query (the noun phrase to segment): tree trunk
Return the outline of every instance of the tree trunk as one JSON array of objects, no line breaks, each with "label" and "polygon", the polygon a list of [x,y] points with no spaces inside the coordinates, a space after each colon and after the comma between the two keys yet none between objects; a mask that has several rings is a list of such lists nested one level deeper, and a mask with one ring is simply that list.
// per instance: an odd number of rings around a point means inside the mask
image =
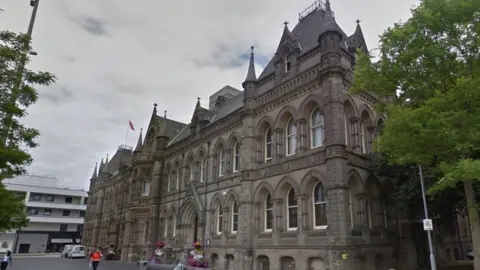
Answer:
[{"label": "tree trunk", "polygon": [[464,181],[464,187],[467,203],[468,213],[471,231],[472,237],[473,248],[474,258],[474,270],[480,270],[480,226],[479,213],[478,206],[476,202],[476,196],[472,181]]}]

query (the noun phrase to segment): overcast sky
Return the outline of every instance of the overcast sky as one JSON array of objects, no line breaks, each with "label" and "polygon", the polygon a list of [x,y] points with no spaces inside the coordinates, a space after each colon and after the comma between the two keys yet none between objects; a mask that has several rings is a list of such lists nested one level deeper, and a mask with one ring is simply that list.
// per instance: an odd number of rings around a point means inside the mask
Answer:
[{"label": "overcast sky", "polygon": [[[58,77],[57,83],[50,87],[39,89],[41,99],[30,109],[26,124],[41,130],[40,147],[31,151],[35,162],[29,169],[29,173],[52,175],[64,180],[66,185],[87,187],[94,165],[108,154],[113,155],[118,145],[125,143],[128,120],[133,122],[137,131],[128,133],[127,145],[135,145],[140,128],[146,128],[155,102],[158,103],[159,115],[166,109],[168,117],[187,123],[191,117],[197,97],[201,97],[202,104],[207,108],[209,95],[228,84],[240,88],[246,73],[246,56],[252,43],[256,48],[257,76],[276,49],[283,29],[283,22],[288,21],[291,30],[298,21],[298,14],[315,0],[248,0],[234,1],[212,0],[182,0],[172,1],[150,0],[41,0],[33,33],[33,46],[38,55],[33,58],[29,68],[50,71]],[[356,25],[355,21],[359,18],[369,48],[376,48],[379,34],[394,23],[409,18],[409,10],[418,0],[331,0],[331,5],[339,24],[347,34],[353,33]],[[0,30],[26,32],[31,12],[28,0],[0,0],[0,8],[5,10],[0,20]]]}]

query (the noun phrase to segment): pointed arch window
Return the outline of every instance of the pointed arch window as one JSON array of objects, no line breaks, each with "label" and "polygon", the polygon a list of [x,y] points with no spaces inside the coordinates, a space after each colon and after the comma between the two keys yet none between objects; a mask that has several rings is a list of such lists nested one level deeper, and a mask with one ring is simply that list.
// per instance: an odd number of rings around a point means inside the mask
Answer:
[{"label": "pointed arch window", "polygon": [[226,166],[226,160],[225,151],[223,147],[222,146],[219,150],[219,176],[223,176],[225,172]]},{"label": "pointed arch window", "polygon": [[172,217],[172,236],[175,237],[176,235],[176,231],[177,219],[177,215],[174,213]]},{"label": "pointed arch window", "polygon": [[323,146],[324,140],[324,118],[322,114],[318,108],[316,108],[316,109],[312,111],[312,114],[310,118],[311,136],[311,147],[314,148],[318,147]]},{"label": "pointed arch window", "polygon": [[189,168],[189,179],[190,181],[194,181],[195,171],[195,166],[193,162],[193,160],[191,160],[191,164]]},{"label": "pointed arch window", "polygon": [[273,144],[272,129],[270,128],[268,128],[265,134],[264,143],[265,141],[265,161],[271,160],[273,155]]},{"label": "pointed arch window", "polygon": [[176,180],[175,186],[176,190],[179,190],[180,184],[180,180],[181,176],[180,178],[181,172],[180,174],[180,169],[178,169],[176,173],[176,178],[175,182]]},{"label": "pointed arch window", "polygon": [[284,72],[287,73],[291,70],[291,57],[290,53],[287,53],[284,58]]},{"label": "pointed arch window", "polygon": [[200,182],[204,182],[206,177],[206,159],[203,155],[200,162]]},{"label": "pointed arch window", "polygon": [[286,146],[286,150],[287,156],[292,155],[296,153],[296,147],[297,139],[296,137],[297,133],[297,129],[295,124],[294,123],[293,118],[289,118],[291,119],[287,122],[286,129],[286,142],[287,142]]},{"label": "pointed arch window", "polygon": [[366,129],[363,121],[360,122],[360,127],[361,145],[361,150],[363,154],[366,154]]},{"label": "pointed arch window", "polygon": [[237,142],[235,142],[233,149],[233,172],[238,172],[239,168],[240,158],[240,150],[239,143]]},{"label": "pointed arch window", "polygon": [[222,211],[221,205],[219,205],[217,211],[217,221],[216,232],[217,234],[221,234],[223,230],[223,209]]},{"label": "pointed arch window", "polygon": [[327,215],[326,210],[327,203],[325,198],[324,189],[322,183],[317,183],[313,191],[312,198],[313,196],[313,210],[314,208],[313,214],[314,228],[319,229],[323,229],[327,228]]},{"label": "pointed arch window", "polygon": [[265,199],[264,205],[265,213],[264,231],[269,232],[273,230],[274,211],[273,206],[273,201],[271,197],[270,193],[268,193]]},{"label": "pointed arch window", "polygon": [[238,229],[238,216],[239,210],[238,205],[236,200],[234,200],[232,207],[232,215],[231,232],[233,233],[237,233]]},{"label": "pointed arch window", "polygon": [[295,192],[293,188],[291,188],[287,194],[287,230],[296,230],[298,227],[298,208],[296,196]]}]

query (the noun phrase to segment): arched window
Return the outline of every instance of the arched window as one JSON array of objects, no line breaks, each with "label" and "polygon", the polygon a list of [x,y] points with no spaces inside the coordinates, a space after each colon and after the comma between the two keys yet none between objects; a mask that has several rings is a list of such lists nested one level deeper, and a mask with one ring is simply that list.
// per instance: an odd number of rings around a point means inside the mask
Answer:
[{"label": "arched window", "polygon": [[291,67],[291,57],[289,53],[287,53],[284,58],[284,72],[287,73],[290,71]]},{"label": "arched window", "polygon": [[268,193],[266,197],[264,205],[265,213],[265,219],[264,230],[267,231],[272,231],[273,229],[273,221],[274,217],[273,206],[273,202],[270,193]]},{"label": "arched window", "polygon": [[327,225],[326,200],[324,195],[324,191],[322,183],[318,183],[315,187],[313,191],[313,213],[314,227],[317,229],[324,229],[328,226]]},{"label": "arched window", "polygon": [[164,237],[167,237],[168,235],[168,218],[165,218],[164,221]]},{"label": "arched window", "polygon": [[150,182],[146,180],[144,180],[142,184],[142,196],[149,196],[150,194]]},{"label": "arched window", "polygon": [[191,164],[189,168],[189,179],[190,181],[194,181],[195,173],[195,166],[192,160],[191,163]]},{"label": "arched window", "polygon": [[176,174],[176,182],[175,186],[176,190],[179,190],[180,184],[180,180],[181,176],[180,178],[181,173],[180,172],[180,168],[178,168],[178,170]]},{"label": "arched window", "polygon": [[233,172],[237,172],[239,170],[240,154],[239,143],[237,142],[235,142],[233,149]]},{"label": "arched window", "polygon": [[286,129],[286,150],[287,156],[295,154],[296,150],[296,140],[297,130],[292,118],[287,122]]},{"label": "arched window", "polygon": [[225,151],[223,147],[222,146],[219,150],[219,176],[223,176],[225,172],[226,162],[225,155]]},{"label": "arched window", "polygon": [[297,201],[295,192],[292,187],[288,192],[287,199],[287,229],[290,230],[295,230],[298,228],[298,224]]},{"label": "arched window", "polygon": [[221,205],[219,205],[217,211],[217,222],[216,226],[217,228],[216,232],[217,234],[221,234],[223,230],[223,211],[221,207]]},{"label": "arched window", "polygon": [[366,130],[365,125],[363,121],[361,121],[360,124],[361,147],[361,149],[362,153],[366,154],[367,153],[366,146]]},{"label": "arched window", "polygon": [[233,233],[237,233],[238,229],[238,211],[239,211],[237,202],[236,199],[233,203],[232,208],[232,215],[231,232]]},{"label": "arched window", "polygon": [[347,120],[348,116],[347,112],[344,112],[344,126],[345,142],[346,146],[349,146],[349,133]]},{"label": "arched window", "polygon": [[271,160],[273,155],[272,151],[273,149],[273,145],[272,132],[271,128],[268,128],[265,134],[265,141],[264,139],[265,145],[265,161]]},{"label": "arched window", "polygon": [[172,217],[173,222],[172,223],[172,236],[175,237],[176,235],[176,230],[177,218],[176,214],[173,214]]},{"label": "arched window", "polygon": [[324,141],[324,118],[319,109],[317,107],[312,113],[310,120],[311,134],[311,147],[313,148],[322,146]]},{"label": "arched window", "polygon": [[200,162],[200,182],[204,182],[204,181],[206,177],[206,159],[203,155]]}]

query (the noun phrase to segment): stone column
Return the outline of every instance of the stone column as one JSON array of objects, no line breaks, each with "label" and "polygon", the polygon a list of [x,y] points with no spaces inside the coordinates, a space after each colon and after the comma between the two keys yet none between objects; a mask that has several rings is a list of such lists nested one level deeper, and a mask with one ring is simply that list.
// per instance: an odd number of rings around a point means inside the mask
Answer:
[{"label": "stone column", "polygon": [[126,221],[123,241],[124,245],[122,248],[121,260],[125,262],[129,260],[130,259],[131,261],[131,243],[132,223],[132,214],[131,210],[127,210],[126,215]]},{"label": "stone column", "polygon": [[272,150],[273,150],[273,154],[274,158],[278,159],[282,157],[286,154],[286,144],[284,130],[280,128],[276,128],[274,131],[273,136],[273,144],[274,146]]},{"label": "stone column", "polygon": [[[157,160],[154,164],[152,172],[152,176],[150,195],[152,203],[150,207],[150,218],[148,230],[148,242],[152,243],[156,243],[159,237],[158,232],[159,222],[160,202],[162,173],[163,171],[163,163]],[[151,245],[147,251],[147,254],[150,254],[153,250],[153,245]]]}]

